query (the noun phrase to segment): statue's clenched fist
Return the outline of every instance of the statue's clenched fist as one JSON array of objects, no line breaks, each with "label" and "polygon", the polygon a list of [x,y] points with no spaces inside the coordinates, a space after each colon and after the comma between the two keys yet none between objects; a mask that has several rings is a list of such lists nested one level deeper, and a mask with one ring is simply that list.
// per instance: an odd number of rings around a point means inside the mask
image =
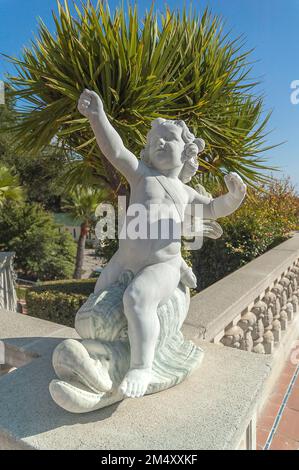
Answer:
[{"label": "statue's clenched fist", "polygon": [[98,115],[102,110],[103,112],[103,104],[99,96],[94,92],[87,89],[85,89],[80,96],[78,103],[78,109],[81,114],[87,118],[90,119],[94,116],[98,116]]},{"label": "statue's clenched fist", "polygon": [[246,185],[238,174],[234,172],[230,172],[229,174],[224,177],[225,182],[230,194],[236,199],[239,200],[243,200],[244,197],[246,193],[247,187]]}]

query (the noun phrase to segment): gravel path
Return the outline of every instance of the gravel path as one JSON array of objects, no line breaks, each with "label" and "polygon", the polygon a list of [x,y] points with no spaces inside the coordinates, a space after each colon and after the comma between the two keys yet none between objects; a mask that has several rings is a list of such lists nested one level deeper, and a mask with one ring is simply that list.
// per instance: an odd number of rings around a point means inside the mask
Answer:
[{"label": "gravel path", "polygon": [[83,267],[84,274],[82,276],[83,279],[89,278],[90,274],[92,273],[94,269],[103,265],[103,261],[100,257],[96,257],[94,253],[95,253],[94,249],[85,249],[85,253]]}]

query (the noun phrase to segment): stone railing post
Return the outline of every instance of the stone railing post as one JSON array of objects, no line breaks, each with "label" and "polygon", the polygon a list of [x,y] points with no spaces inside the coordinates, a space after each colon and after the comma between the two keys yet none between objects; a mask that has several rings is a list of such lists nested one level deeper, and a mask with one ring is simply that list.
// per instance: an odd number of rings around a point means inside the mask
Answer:
[{"label": "stone railing post", "polygon": [[13,266],[13,262],[14,254],[7,252],[0,252],[0,308],[5,309],[11,311],[17,311],[17,298],[16,294],[14,273]]}]

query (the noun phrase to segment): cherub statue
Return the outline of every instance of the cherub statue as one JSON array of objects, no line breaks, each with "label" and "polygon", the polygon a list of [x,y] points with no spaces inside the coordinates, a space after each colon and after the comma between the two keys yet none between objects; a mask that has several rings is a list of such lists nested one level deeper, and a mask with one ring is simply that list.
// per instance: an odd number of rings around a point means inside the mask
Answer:
[{"label": "cherub statue", "polygon": [[[183,222],[184,214],[192,209],[192,205],[202,204],[203,217],[207,219],[215,219],[229,215],[237,209],[243,201],[247,188],[237,173],[231,173],[224,177],[229,193],[213,199],[202,195],[186,184],[198,170],[197,155],[204,150],[204,140],[195,138],[183,121],[175,120],[155,119],[147,137],[147,142],[140,159],[125,147],[121,138],[108,120],[100,97],[94,91],[84,90],[79,99],[78,110],[89,120],[101,151],[114,167],[124,175],[130,186],[130,204],[136,203],[141,204],[148,210],[152,204],[158,204],[162,209],[159,214],[159,222],[169,216],[169,211],[164,212],[163,208],[175,207],[179,222]],[[96,285],[95,292],[99,293],[115,282],[122,271],[129,270],[135,275],[123,294],[124,311],[128,324],[128,331],[131,353],[130,367],[120,386],[121,392],[128,397],[140,397],[144,395],[150,382],[153,360],[160,327],[157,312],[158,306],[167,302],[177,287],[181,279],[191,287],[196,283],[192,271],[188,270],[181,256],[181,241],[171,234],[167,240],[160,237],[156,239],[120,239],[119,248],[102,272]]]},{"label": "cherub statue", "polygon": [[[53,354],[53,366],[58,379],[52,380],[49,387],[52,398],[61,407],[71,412],[79,413],[93,411],[121,400],[126,397],[134,398],[164,390],[181,382],[200,364],[204,352],[191,341],[185,340],[180,330],[188,312],[190,298],[189,287],[196,287],[196,278],[181,256],[181,233],[173,228],[183,225],[187,215],[194,214],[194,208],[201,207],[201,218],[206,221],[201,235],[217,238],[221,235],[221,229],[215,220],[233,213],[241,205],[246,193],[246,186],[236,172],[224,176],[229,193],[213,199],[202,187],[198,192],[186,184],[198,170],[197,156],[205,147],[204,141],[194,136],[182,120],[155,119],[148,134],[146,145],[139,159],[125,147],[121,138],[108,120],[100,97],[93,91],[85,90],[79,98],[78,109],[89,120],[102,153],[128,180],[130,187],[130,202],[125,223],[125,229],[129,227],[131,220],[129,209],[136,203],[144,208],[146,229],[151,229],[154,222],[156,236],[151,236],[151,230],[146,230],[147,237],[130,237],[126,230],[126,236],[119,239],[119,248],[102,272],[94,291],[76,314],[75,327],[82,340],[65,340],[57,346]],[[166,220],[171,228],[165,237],[162,227]],[[151,209],[154,205],[157,209],[153,222]]]}]

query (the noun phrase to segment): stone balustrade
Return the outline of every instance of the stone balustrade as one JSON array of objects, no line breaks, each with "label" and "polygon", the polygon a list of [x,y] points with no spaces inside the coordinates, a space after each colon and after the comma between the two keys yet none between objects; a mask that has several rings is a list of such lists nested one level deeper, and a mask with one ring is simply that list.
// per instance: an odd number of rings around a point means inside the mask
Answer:
[{"label": "stone balustrade", "polygon": [[7,252],[0,252],[0,308],[6,309],[12,311],[17,311],[17,299],[16,295],[14,274],[13,267],[13,260],[14,254]]},{"label": "stone balustrade", "polygon": [[298,299],[299,263],[296,259],[291,267],[277,279],[276,279],[271,287],[267,288],[265,292],[260,295],[257,300],[242,313],[239,320],[236,325],[227,327],[220,341],[224,345],[252,352],[264,354],[272,354],[275,346],[280,342],[282,332],[286,330],[293,320],[298,311]]},{"label": "stone balustrade", "polygon": [[292,238],[279,245],[245,266],[201,292],[192,299],[190,312],[185,325],[194,330],[201,338],[230,347],[260,354],[272,354],[275,348],[279,346],[282,336],[290,328],[298,314],[299,294],[299,235],[295,234]]}]

